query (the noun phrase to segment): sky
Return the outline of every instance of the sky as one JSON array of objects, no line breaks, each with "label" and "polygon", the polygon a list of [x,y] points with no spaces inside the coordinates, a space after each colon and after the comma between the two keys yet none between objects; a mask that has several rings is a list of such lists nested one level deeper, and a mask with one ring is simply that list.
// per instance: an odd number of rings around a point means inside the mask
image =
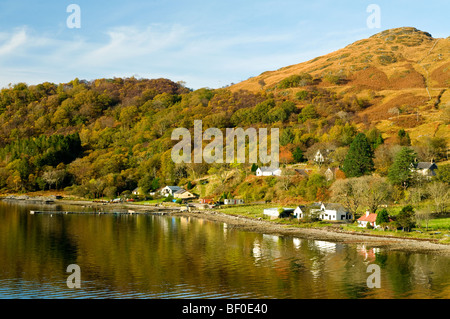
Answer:
[{"label": "sky", "polygon": [[[68,0],[0,0],[0,88],[22,82],[32,85],[45,82],[66,83],[76,78],[88,80],[117,77],[162,78],[185,82],[187,87],[197,89],[205,87],[218,88],[242,81],[267,71],[306,61],[337,50],[357,41],[387,29],[407,26],[431,33],[434,38],[445,38],[450,36],[450,0],[391,0],[387,1],[341,0],[324,0],[308,1],[298,0],[260,1],[212,0],[150,0],[106,1]],[[370,4],[376,4],[380,13],[368,10]],[[71,10],[73,3],[80,10]],[[379,21],[379,25],[367,22]]]}]

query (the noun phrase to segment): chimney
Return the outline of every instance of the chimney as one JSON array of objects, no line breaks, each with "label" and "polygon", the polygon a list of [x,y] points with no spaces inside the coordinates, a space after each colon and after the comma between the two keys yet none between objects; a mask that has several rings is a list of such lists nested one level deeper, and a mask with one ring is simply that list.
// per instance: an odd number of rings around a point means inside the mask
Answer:
[{"label": "chimney", "polygon": [[368,217],[370,213],[368,209],[366,212],[366,217]]}]

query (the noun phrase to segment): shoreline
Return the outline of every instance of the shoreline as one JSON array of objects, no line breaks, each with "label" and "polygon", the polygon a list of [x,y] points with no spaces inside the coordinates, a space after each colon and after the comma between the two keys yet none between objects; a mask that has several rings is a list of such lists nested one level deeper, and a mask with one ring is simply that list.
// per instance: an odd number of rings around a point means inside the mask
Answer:
[{"label": "shoreline", "polygon": [[340,230],[333,230],[329,227],[325,228],[302,228],[284,224],[278,224],[273,222],[226,214],[216,210],[195,210],[187,211],[185,207],[157,206],[142,205],[130,203],[113,203],[109,204],[105,203],[78,200],[56,199],[49,203],[47,199],[38,199],[30,197],[18,199],[10,198],[1,198],[2,201],[17,202],[21,202],[29,204],[71,205],[94,208],[105,208],[107,211],[115,208],[131,210],[133,214],[152,213],[157,215],[163,212],[169,216],[197,218],[215,222],[226,223],[228,228],[261,233],[284,236],[292,236],[307,239],[328,241],[345,244],[363,244],[372,247],[381,248],[392,251],[398,251],[433,254],[446,255],[450,256],[450,245],[437,243],[430,239],[405,238],[386,235],[377,235],[347,232]]},{"label": "shoreline", "polygon": [[382,248],[387,250],[420,253],[430,253],[450,256],[450,245],[436,243],[431,239],[422,239],[404,238],[382,235],[378,236],[369,234],[353,233],[342,231],[335,231],[323,228],[302,228],[260,220],[250,219],[245,217],[229,215],[215,211],[196,211],[194,212],[186,212],[172,213],[173,216],[191,217],[205,219],[210,221],[226,223],[228,228],[232,228],[240,230],[283,236],[291,236],[313,240],[320,240],[346,244],[362,244],[376,248]]}]

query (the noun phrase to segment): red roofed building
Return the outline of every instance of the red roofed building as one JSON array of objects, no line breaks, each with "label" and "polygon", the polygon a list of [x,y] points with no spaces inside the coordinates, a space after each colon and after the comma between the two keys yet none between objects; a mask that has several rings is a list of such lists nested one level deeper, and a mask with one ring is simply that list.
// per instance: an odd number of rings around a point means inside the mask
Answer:
[{"label": "red roofed building", "polygon": [[375,220],[376,222],[377,214],[375,213],[370,214],[368,210],[366,213],[366,214],[361,217],[357,219],[358,225],[360,227],[367,227],[367,223],[369,223],[375,228],[379,227],[377,226]]}]

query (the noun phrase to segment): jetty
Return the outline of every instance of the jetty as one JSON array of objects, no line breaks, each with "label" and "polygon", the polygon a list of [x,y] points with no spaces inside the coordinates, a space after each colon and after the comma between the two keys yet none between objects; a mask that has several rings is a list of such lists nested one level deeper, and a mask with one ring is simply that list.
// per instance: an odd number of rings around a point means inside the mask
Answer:
[{"label": "jetty", "polygon": [[89,211],[91,212],[82,211],[78,212],[74,211],[50,211],[44,210],[40,211],[34,210],[30,210],[30,214],[33,215],[43,214],[44,215],[67,215],[71,214],[88,215],[167,215],[172,213],[174,211],[168,211],[170,210],[164,211],[130,211],[132,210],[126,211]]}]

